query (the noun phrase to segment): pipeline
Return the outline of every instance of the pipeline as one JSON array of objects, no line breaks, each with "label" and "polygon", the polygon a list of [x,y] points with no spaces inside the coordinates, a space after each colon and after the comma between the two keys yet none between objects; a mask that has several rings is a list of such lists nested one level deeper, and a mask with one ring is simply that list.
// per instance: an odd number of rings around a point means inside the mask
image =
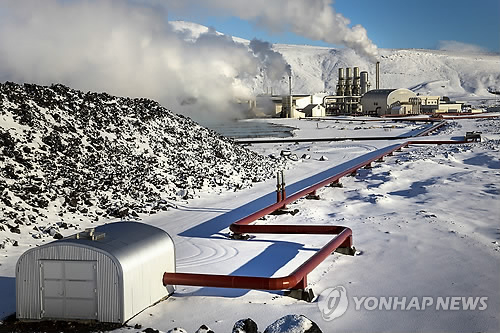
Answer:
[{"label": "pipeline", "polygon": [[395,151],[400,151],[404,148],[414,144],[418,145],[435,144],[460,144],[470,142],[465,139],[460,141],[416,140],[406,142],[392,146],[388,149],[380,149],[380,153],[363,159],[359,162],[332,175],[287,197],[285,190],[284,177],[282,173],[277,175],[277,202],[251,214],[231,224],[230,229],[236,236],[250,233],[283,234],[331,234],[336,236],[311,257],[289,275],[284,277],[265,277],[186,273],[174,273],[164,272],[163,279],[163,285],[184,285],[227,288],[271,290],[284,290],[299,291],[298,298],[311,301],[313,297],[307,290],[307,275],[313,270],[333,252],[336,251],[341,253],[353,255],[354,251],[352,244],[352,229],[342,226],[322,225],[318,226],[304,225],[249,225],[253,222],[266,215],[281,209],[288,204],[316,191],[318,189],[328,185],[338,183],[341,178],[347,175],[355,174],[357,170],[366,166],[370,166],[372,162],[377,161],[381,162],[385,156],[392,156]]},{"label": "pipeline", "polygon": [[274,143],[287,143],[310,142],[328,142],[351,141],[366,141],[397,140],[408,139],[421,136],[427,135],[443,126],[447,122],[441,119],[437,124],[433,124],[432,126],[421,131],[413,135],[403,136],[389,136],[367,137],[341,137],[319,138],[290,138],[268,139],[234,139],[234,142],[238,144],[251,144]]}]

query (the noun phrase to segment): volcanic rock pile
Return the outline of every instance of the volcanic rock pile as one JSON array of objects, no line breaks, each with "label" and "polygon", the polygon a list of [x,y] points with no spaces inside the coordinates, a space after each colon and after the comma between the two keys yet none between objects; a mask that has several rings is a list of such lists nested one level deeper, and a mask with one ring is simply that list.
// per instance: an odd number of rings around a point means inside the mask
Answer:
[{"label": "volcanic rock pile", "polygon": [[18,232],[20,225],[47,221],[55,216],[63,217],[67,214],[78,214],[94,220],[106,217],[134,217],[141,213],[151,213],[168,208],[172,201],[191,198],[198,191],[216,191],[241,189],[271,176],[281,161],[267,158],[236,145],[229,139],[199,125],[190,119],[173,113],[154,101],[142,98],[135,99],[111,96],[105,93],[85,93],[59,84],[48,87],[31,84],[20,85],[8,82],[0,86],[0,232]]}]

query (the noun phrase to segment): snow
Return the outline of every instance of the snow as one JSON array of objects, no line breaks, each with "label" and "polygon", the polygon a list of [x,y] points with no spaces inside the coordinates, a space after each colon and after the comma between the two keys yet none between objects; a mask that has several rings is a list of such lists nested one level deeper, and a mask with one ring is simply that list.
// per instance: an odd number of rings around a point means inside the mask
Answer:
[{"label": "snow", "polygon": [[[345,314],[332,321],[325,321],[318,307],[318,299],[311,303],[284,297],[282,292],[178,286],[173,296],[145,310],[116,332],[141,332],[133,326],[137,324],[166,332],[178,326],[194,333],[203,323],[217,332],[229,332],[237,320],[251,317],[262,331],[283,316],[294,314],[295,319],[304,314],[326,332],[419,331],[496,332],[500,330],[500,291],[498,287],[500,268],[500,226],[498,222],[500,189],[500,119],[449,120],[432,138],[446,140],[463,136],[466,131],[482,131],[483,142],[454,145],[412,145],[368,169],[360,169],[356,177],[342,177],[343,188],[323,188],[317,192],[321,200],[301,199],[289,205],[289,209],[299,209],[296,215],[267,216],[257,224],[321,224],[344,225],[352,229],[357,256],[334,254],[308,275],[308,283],[316,295],[329,288],[344,286],[350,302]],[[259,235],[245,242],[227,238],[231,222],[275,201],[275,180],[270,179],[239,190],[202,187],[194,198],[167,201],[168,210],[149,215],[152,205],[138,216],[141,221],[164,229],[173,237],[176,247],[178,271],[259,276],[282,276],[290,273],[327,242],[331,237],[316,235]],[[478,104],[494,104],[496,99],[486,89],[500,90],[500,57],[496,54],[455,54],[450,51],[408,50],[381,50],[382,87],[407,87],[421,94],[446,95]],[[64,215],[65,226],[57,214],[66,199],[61,195],[48,205],[43,223],[25,225],[22,234],[0,229],[5,248],[0,249],[0,319],[15,312],[15,263],[24,251],[53,240],[48,235],[58,232],[65,236],[100,223],[78,213]],[[253,144],[247,147],[258,154],[279,156],[284,149],[300,158],[296,161],[288,161],[285,175],[290,191],[315,180],[315,175],[331,172],[338,166],[359,157],[404,141],[361,141]],[[370,72],[370,81],[374,81],[374,65],[350,51],[308,46],[275,45],[274,50],[281,52],[292,66],[294,91],[308,93],[335,90],[338,67],[358,66]],[[245,121],[254,126],[263,123],[291,127],[295,138],[338,137],[405,136],[422,128],[422,123],[340,119],[324,120],[270,119]],[[384,310],[357,309],[352,297],[458,297],[488,297],[485,310]],[[43,146],[42,134],[35,133],[30,139],[21,135],[27,128],[7,113],[0,115],[0,122],[33,150]],[[174,24],[179,31],[185,29],[187,38],[196,38],[207,29],[186,22]],[[136,139],[135,152],[152,156],[151,141]],[[248,83],[257,94],[267,89],[270,83],[257,80]],[[174,145],[181,130],[173,126],[164,137]],[[112,127],[104,129],[101,135],[116,138]],[[16,108],[17,103],[7,102],[3,108]],[[44,177],[40,170],[32,170],[32,176]],[[101,195],[111,199],[114,193],[108,190]],[[112,98],[107,104],[111,108],[118,100]],[[81,145],[88,146],[91,141],[84,138]],[[127,123],[134,121],[135,117],[129,113]],[[234,176],[228,180],[236,184],[240,181]],[[99,104],[94,101],[85,106],[94,107]],[[286,89],[286,78],[279,83]],[[13,203],[19,199],[9,193]],[[55,99],[62,100],[64,96],[56,94]],[[44,118],[49,114],[41,109]]]},{"label": "snow", "polygon": [[[483,131],[483,142],[458,145],[426,146],[412,146],[369,169],[361,169],[356,177],[342,177],[343,188],[324,188],[318,191],[321,200],[300,200],[290,205],[290,209],[300,209],[297,215],[268,216],[257,223],[328,224],[346,225],[352,229],[358,255],[354,257],[334,254],[308,276],[309,284],[317,296],[322,290],[340,285],[345,287],[349,296],[444,296],[488,296],[487,310],[481,311],[356,311],[352,300],[346,313],[332,322],[324,322],[316,302],[308,303],[283,296],[281,292],[255,291],[179,286],[175,294],[168,299],[146,310],[128,323],[133,327],[136,323],[165,332],[175,327],[182,327],[192,333],[204,323],[217,332],[230,331],[237,320],[252,317],[262,330],[282,316],[301,313],[318,324],[323,331],[355,332],[380,331],[497,331],[500,310],[498,283],[500,246],[499,242],[498,207],[500,171],[499,159],[500,121],[491,119],[448,120],[448,125],[434,137],[444,139],[460,136],[472,129]],[[177,208],[150,216],[141,214],[142,221],[163,228],[173,236],[176,245],[178,270],[184,272],[265,276],[282,276],[289,273],[329,240],[327,236],[273,235],[260,235],[248,241],[237,241],[226,238],[229,224],[249,212],[272,201],[275,181],[270,180],[241,191],[205,194],[184,204],[179,201]],[[250,147],[258,153],[279,155],[281,150],[287,149],[300,156],[306,152],[312,159],[295,162],[285,173],[287,184],[293,184],[364,154],[397,142],[360,141],[333,143],[277,144],[260,144]],[[46,239],[36,240],[25,234],[9,234],[10,238],[18,240],[20,246],[1,249],[0,284],[2,293],[1,316],[15,311],[14,272],[15,260],[29,247],[44,243]],[[323,136],[324,130],[315,126],[313,121],[289,120],[288,124],[298,129],[296,135]],[[61,233],[68,235],[75,231],[61,229]],[[91,223],[79,222],[82,229]],[[329,161],[318,161],[323,154]],[[346,127],[350,121],[341,121]],[[359,133],[370,132],[363,128]]]}]

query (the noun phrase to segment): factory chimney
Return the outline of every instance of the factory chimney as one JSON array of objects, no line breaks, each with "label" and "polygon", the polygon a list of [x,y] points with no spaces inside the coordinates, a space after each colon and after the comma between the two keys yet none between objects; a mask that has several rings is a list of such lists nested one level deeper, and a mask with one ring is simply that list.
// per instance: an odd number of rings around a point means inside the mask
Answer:
[{"label": "factory chimney", "polygon": [[292,87],[292,78],[290,74],[289,79],[289,99],[290,97],[289,103],[289,107],[288,111],[287,118],[291,118],[294,116],[293,113],[293,104]]},{"label": "factory chimney", "polygon": [[376,63],[376,89],[380,89],[380,63],[378,60]]},{"label": "factory chimney", "polygon": [[360,95],[363,95],[369,90],[368,85],[369,87],[368,76],[368,72],[364,71],[360,73],[361,77],[360,78]]}]

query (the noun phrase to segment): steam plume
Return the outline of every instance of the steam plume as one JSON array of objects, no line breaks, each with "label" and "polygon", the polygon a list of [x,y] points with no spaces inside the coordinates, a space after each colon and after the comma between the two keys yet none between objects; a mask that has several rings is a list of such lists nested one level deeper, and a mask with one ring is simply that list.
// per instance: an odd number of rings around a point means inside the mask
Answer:
[{"label": "steam plume", "polygon": [[[341,44],[353,49],[360,55],[366,57],[375,62],[378,53],[376,45],[368,38],[366,29],[359,24],[349,28],[350,20],[334,10],[332,0],[252,0],[250,4],[247,0],[185,0],[181,2],[186,6],[205,6],[207,10],[211,9],[229,15],[235,15],[246,20],[251,20],[271,31],[282,31],[290,29],[297,34],[315,40],[320,40],[332,44]],[[157,3],[165,2],[169,4],[179,6],[179,0],[164,0]]]},{"label": "steam plume", "polygon": [[220,115],[220,119],[238,116],[238,107],[235,101],[250,99],[254,92],[248,88],[261,69],[271,78],[280,77],[279,71],[286,72],[286,63],[279,54],[270,50],[270,45],[256,41],[252,43],[254,52],[247,46],[233,41],[230,37],[218,35],[213,30],[203,34],[193,41],[186,41],[183,34],[175,32],[166,19],[167,13],[153,2],[100,0],[61,1],[55,0],[1,0],[0,8],[0,81],[31,82],[40,84],[63,83],[77,89],[108,92],[113,94],[154,98],[175,111],[186,114],[202,122]]}]

